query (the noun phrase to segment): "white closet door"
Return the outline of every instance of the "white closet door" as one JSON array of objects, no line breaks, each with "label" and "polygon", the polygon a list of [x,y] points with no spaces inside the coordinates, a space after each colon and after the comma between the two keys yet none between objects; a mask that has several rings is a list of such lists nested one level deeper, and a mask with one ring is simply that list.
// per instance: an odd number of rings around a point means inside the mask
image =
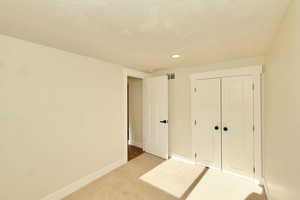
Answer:
[{"label": "white closet door", "polygon": [[195,81],[195,87],[193,92],[192,103],[193,106],[192,113],[194,121],[193,122],[193,150],[196,155],[196,162],[210,167],[217,168],[221,169],[221,132],[220,119],[221,115],[220,110],[220,95],[221,91],[220,84],[220,79],[210,79],[206,80],[199,80]]},{"label": "white closet door", "polygon": [[249,177],[253,177],[254,173],[253,169],[254,165],[254,153],[253,149],[254,145],[253,124],[253,91],[252,86],[254,78],[245,76],[246,77],[240,77],[222,78],[222,125],[223,123],[222,132],[222,166],[223,170],[235,173]]}]

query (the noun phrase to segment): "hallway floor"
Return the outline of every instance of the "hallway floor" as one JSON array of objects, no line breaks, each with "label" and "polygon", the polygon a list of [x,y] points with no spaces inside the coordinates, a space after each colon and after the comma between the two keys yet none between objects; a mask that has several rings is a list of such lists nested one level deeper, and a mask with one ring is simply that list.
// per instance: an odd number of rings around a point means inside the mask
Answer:
[{"label": "hallway floor", "polygon": [[139,156],[144,152],[143,149],[132,145],[128,145],[128,161],[129,161]]}]

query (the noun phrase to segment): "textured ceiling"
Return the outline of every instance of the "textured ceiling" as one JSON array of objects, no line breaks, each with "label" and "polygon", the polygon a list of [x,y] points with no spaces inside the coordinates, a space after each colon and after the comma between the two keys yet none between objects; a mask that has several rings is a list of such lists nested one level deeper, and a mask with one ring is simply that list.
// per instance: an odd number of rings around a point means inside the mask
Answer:
[{"label": "textured ceiling", "polygon": [[[276,31],[290,0],[0,0],[0,34],[4,34],[72,52],[101,59],[126,66],[148,71],[161,68],[192,66],[232,59],[264,55]],[[179,54],[183,56],[178,59],[171,59],[171,54]]]}]

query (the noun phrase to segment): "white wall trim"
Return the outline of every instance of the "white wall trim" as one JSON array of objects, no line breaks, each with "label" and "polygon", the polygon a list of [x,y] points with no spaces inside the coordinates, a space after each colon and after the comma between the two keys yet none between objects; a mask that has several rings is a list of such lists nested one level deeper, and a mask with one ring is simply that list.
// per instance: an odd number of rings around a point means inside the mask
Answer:
[{"label": "white wall trim", "polygon": [[63,188],[41,199],[42,200],[61,200],[65,197],[76,191],[92,182],[97,179],[108,173],[117,168],[121,166],[127,162],[127,158],[126,160],[120,160],[113,163],[89,175],[82,178]]},{"label": "white wall trim", "polygon": [[122,71],[124,71],[125,74],[126,72],[127,77],[131,77],[143,79],[148,76],[150,75],[146,73],[141,71],[136,70],[132,69],[126,68]]},{"label": "white wall trim", "polygon": [[255,152],[254,159],[256,171],[255,172],[255,176],[254,178],[260,182],[262,182],[263,174],[263,170],[262,149],[262,100],[262,95],[261,91],[262,89],[261,85],[262,81],[262,71],[260,74],[254,75],[254,83],[255,87],[254,92],[254,124],[255,128],[254,133],[254,148]]},{"label": "white wall trim", "polygon": [[[199,165],[201,166],[211,168],[209,169],[213,170],[226,173],[232,175],[232,176],[236,176],[253,182],[253,180],[256,184],[260,184],[264,185],[264,181],[260,181],[255,179],[244,176],[227,171],[222,170],[218,168],[211,167],[204,164],[198,163],[197,164],[194,160],[186,158],[186,157],[175,154],[173,154],[169,157],[172,159],[176,160],[190,164],[194,164]],[[267,188],[265,185],[266,191],[266,193],[268,193]],[[270,198],[267,199],[270,200]],[[267,195],[269,198],[268,194]]]},{"label": "white wall trim", "polygon": [[255,183],[253,184],[260,185],[261,183],[261,181],[254,178],[249,177],[245,176],[229,171],[225,170],[221,170],[223,173],[238,177],[249,181]]},{"label": "white wall trim", "polygon": [[262,181],[262,185],[264,186],[266,195],[268,200],[271,200],[271,196],[269,187],[267,182],[265,178],[263,178]]},{"label": "white wall trim", "polygon": [[190,77],[191,80],[208,79],[213,78],[217,78],[235,76],[240,76],[247,75],[260,76],[258,75],[262,74],[262,65],[255,65],[257,66],[252,66],[246,67],[236,68],[221,70],[211,71],[193,74]]},{"label": "white wall trim", "polygon": [[123,71],[123,89],[124,93],[123,97],[123,114],[124,112],[123,121],[123,142],[124,140],[123,146],[125,154],[124,155],[124,160],[128,161],[127,160],[128,152],[127,145],[128,141],[127,140],[127,111],[128,113],[127,106],[127,91],[128,77],[131,77],[143,79],[150,75],[147,73],[131,69],[127,68],[124,68]]},{"label": "white wall trim", "polygon": [[171,154],[170,158],[176,160],[191,164],[195,164],[195,162],[194,161],[183,156],[182,156],[175,154]]},{"label": "white wall trim", "polygon": [[[254,162],[255,168],[255,172],[254,179],[259,180],[257,181],[262,181],[262,113],[262,107],[261,102],[262,104],[261,93],[261,86],[263,70],[263,65],[255,65],[255,66],[227,69],[223,70],[211,71],[200,73],[193,74],[190,76],[191,84],[191,95],[194,89],[196,80],[206,79],[221,78],[225,77],[242,76],[253,76],[254,84],[255,88],[254,93],[254,124],[255,128],[254,135],[254,150],[255,158]],[[191,119],[191,124],[193,124],[193,98],[191,97]]]}]

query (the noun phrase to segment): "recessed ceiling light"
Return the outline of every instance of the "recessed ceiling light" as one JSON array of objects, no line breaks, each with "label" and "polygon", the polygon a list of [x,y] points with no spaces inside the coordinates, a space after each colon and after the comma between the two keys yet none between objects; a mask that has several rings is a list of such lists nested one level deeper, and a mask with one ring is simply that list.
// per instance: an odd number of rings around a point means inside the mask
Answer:
[{"label": "recessed ceiling light", "polygon": [[170,57],[175,58],[180,58],[181,56],[182,55],[175,54]]}]

